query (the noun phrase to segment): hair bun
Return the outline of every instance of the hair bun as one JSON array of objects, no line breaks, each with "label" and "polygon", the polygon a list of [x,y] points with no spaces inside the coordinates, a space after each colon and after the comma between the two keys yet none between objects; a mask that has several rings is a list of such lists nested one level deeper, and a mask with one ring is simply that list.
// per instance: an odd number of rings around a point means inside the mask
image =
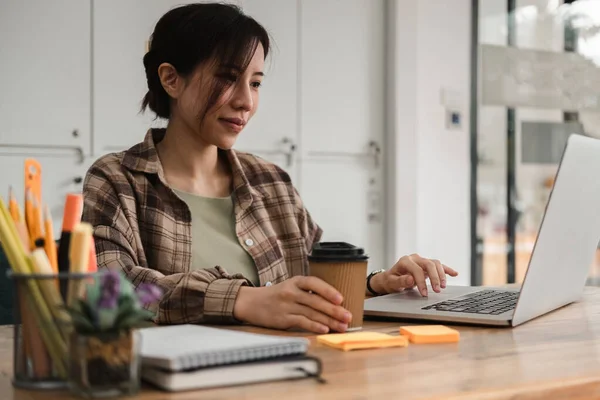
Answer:
[{"label": "hair bun", "polygon": [[151,49],[144,55],[143,60],[143,64],[146,70],[148,70],[151,65],[153,64],[154,58],[154,54]]}]

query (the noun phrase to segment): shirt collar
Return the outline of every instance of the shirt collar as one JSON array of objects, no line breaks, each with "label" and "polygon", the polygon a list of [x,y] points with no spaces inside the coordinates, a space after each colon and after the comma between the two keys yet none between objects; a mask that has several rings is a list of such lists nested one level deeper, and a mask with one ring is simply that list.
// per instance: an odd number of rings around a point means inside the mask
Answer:
[{"label": "shirt collar", "polygon": [[[131,170],[147,174],[156,174],[164,185],[168,186],[165,179],[163,169],[156,148],[156,144],[162,140],[166,132],[165,128],[153,128],[148,130],[143,141],[127,150],[124,155],[122,165]],[[260,199],[267,196],[265,192],[259,188],[254,187],[250,184],[246,174],[238,156],[235,150],[229,149],[227,150],[220,150],[225,152],[229,161],[233,177],[233,190],[243,208],[247,208],[252,202],[253,198]]]}]

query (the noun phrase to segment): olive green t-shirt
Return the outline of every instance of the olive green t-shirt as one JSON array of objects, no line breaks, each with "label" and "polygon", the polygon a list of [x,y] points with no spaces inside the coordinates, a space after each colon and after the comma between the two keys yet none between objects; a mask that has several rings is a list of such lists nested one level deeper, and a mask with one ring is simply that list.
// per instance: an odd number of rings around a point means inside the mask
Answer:
[{"label": "olive green t-shirt", "polygon": [[177,190],[174,191],[189,207],[192,219],[192,258],[191,269],[209,268],[218,265],[224,268],[231,274],[240,273],[255,285],[260,286],[258,272],[253,260],[240,243],[235,230],[235,220],[232,197],[218,198],[204,197]]}]

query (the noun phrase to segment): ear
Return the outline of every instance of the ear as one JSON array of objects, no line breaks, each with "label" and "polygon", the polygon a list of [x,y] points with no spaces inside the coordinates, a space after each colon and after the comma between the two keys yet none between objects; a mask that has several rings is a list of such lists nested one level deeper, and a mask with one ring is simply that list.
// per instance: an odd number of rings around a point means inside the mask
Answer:
[{"label": "ear", "polygon": [[179,75],[177,71],[174,66],[168,63],[162,63],[158,68],[158,75],[162,86],[169,96],[175,99],[179,97],[184,88],[184,84],[183,80]]}]

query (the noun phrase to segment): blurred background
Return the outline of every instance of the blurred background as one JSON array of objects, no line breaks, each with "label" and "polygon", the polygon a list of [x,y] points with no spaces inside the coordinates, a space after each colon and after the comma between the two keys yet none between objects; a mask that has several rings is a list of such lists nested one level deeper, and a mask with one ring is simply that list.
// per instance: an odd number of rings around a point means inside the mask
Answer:
[{"label": "blurred background", "polygon": [[[412,253],[439,259],[461,272],[452,284],[497,284],[522,281],[567,136],[574,133],[600,137],[600,0],[239,0],[233,1],[267,28],[275,43],[268,61],[259,110],[236,144],[238,150],[256,153],[288,170],[310,213],[325,231],[324,240],[346,241],[366,248],[371,258],[369,269],[390,267],[399,256]],[[23,200],[23,164],[26,157],[35,157],[42,165],[43,198],[50,206],[58,236],[66,192],[81,191],[86,170],[100,155],[123,150],[142,140],[149,127],[166,125],[150,113],[139,114],[140,102],[147,89],[142,59],[155,22],[170,8],[189,1],[175,0],[0,0],[0,192],[12,185],[21,204]],[[590,283],[600,282],[600,258],[590,264]]]}]

